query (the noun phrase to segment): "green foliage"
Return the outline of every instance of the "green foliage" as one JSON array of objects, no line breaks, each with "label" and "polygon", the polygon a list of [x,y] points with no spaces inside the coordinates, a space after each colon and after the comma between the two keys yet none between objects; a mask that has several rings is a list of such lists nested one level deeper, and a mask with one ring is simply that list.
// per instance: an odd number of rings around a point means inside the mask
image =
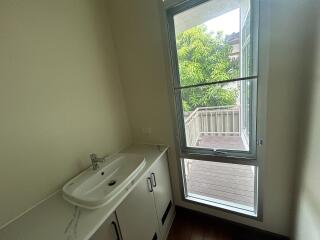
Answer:
[{"label": "green foliage", "polygon": [[[209,33],[204,25],[201,25],[190,29],[177,35],[177,45],[179,65],[179,69],[181,85],[183,86],[229,79],[234,78],[239,76],[239,65],[238,61],[232,60],[229,57],[232,51],[232,46],[225,42],[222,32],[219,32],[215,34]],[[236,103],[237,91],[231,88],[227,88],[225,84],[221,84],[204,87],[183,89],[182,98],[184,111],[191,111],[198,107],[231,105]]]}]

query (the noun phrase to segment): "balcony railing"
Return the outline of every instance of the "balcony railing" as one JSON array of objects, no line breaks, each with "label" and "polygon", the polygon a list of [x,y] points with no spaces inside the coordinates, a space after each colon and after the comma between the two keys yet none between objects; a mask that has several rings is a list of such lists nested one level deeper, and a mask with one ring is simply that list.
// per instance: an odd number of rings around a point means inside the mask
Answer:
[{"label": "balcony railing", "polygon": [[235,105],[236,106],[227,106],[205,107],[200,107],[195,109],[190,115],[185,118],[185,122],[186,140],[188,146],[197,146],[199,138],[204,135],[219,136],[240,136],[240,107]]}]

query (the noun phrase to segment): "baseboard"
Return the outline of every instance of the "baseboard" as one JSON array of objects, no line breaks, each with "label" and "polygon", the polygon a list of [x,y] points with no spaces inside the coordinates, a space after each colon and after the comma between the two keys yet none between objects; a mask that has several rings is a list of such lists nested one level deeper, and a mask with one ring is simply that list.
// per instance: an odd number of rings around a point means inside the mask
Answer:
[{"label": "baseboard", "polygon": [[175,208],[177,214],[181,213],[185,213],[193,215],[196,217],[206,218],[208,220],[206,221],[211,221],[214,223],[218,223],[226,225],[228,225],[237,229],[241,235],[238,239],[247,239],[268,240],[290,240],[288,237],[278,234],[264,230],[253,227],[243,224],[228,220],[207,214],[176,205]]}]

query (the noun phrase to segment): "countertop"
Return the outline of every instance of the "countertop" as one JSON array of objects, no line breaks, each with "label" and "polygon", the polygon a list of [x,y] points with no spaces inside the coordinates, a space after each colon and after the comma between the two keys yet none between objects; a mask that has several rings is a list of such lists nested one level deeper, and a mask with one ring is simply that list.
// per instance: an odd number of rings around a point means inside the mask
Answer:
[{"label": "countertop", "polygon": [[4,228],[0,230],[0,239],[3,240],[88,240],[93,234],[102,224],[116,209],[135,186],[142,176],[153,164],[157,160],[164,154],[166,154],[167,148],[166,146],[156,145],[144,145],[134,145],[120,152],[131,153],[135,153],[144,155],[146,159],[146,163],[143,170],[138,174],[134,180],[135,183],[129,186],[118,194],[113,200],[104,207],[94,210],[89,210],[74,206],[63,199],[61,190],[59,191],[51,197],[34,208]]}]

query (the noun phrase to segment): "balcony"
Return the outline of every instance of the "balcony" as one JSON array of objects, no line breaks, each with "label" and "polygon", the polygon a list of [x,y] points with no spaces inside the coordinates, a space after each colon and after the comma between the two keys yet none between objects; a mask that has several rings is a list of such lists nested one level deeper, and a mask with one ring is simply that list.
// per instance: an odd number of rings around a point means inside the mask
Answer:
[{"label": "balcony", "polygon": [[189,115],[185,118],[185,122],[186,136],[187,146],[196,147],[210,148],[221,149],[244,150],[244,151],[248,149],[246,142],[241,135],[240,126],[240,106],[220,106],[216,107],[207,107],[197,108]]},{"label": "balcony", "polygon": [[[190,159],[184,159],[186,187],[188,197],[195,199],[199,199],[217,204],[221,204],[238,208],[243,210],[250,211],[254,211],[254,196],[255,168],[251,166],[194,160]],[[205,148],[244,150],[248,150],[246,139],[241,132],[241,115],[240,106],[223,106],[219,107],[211,107],[197,108],[191,113],[185,116],[185,125],[187,146]]]}]

